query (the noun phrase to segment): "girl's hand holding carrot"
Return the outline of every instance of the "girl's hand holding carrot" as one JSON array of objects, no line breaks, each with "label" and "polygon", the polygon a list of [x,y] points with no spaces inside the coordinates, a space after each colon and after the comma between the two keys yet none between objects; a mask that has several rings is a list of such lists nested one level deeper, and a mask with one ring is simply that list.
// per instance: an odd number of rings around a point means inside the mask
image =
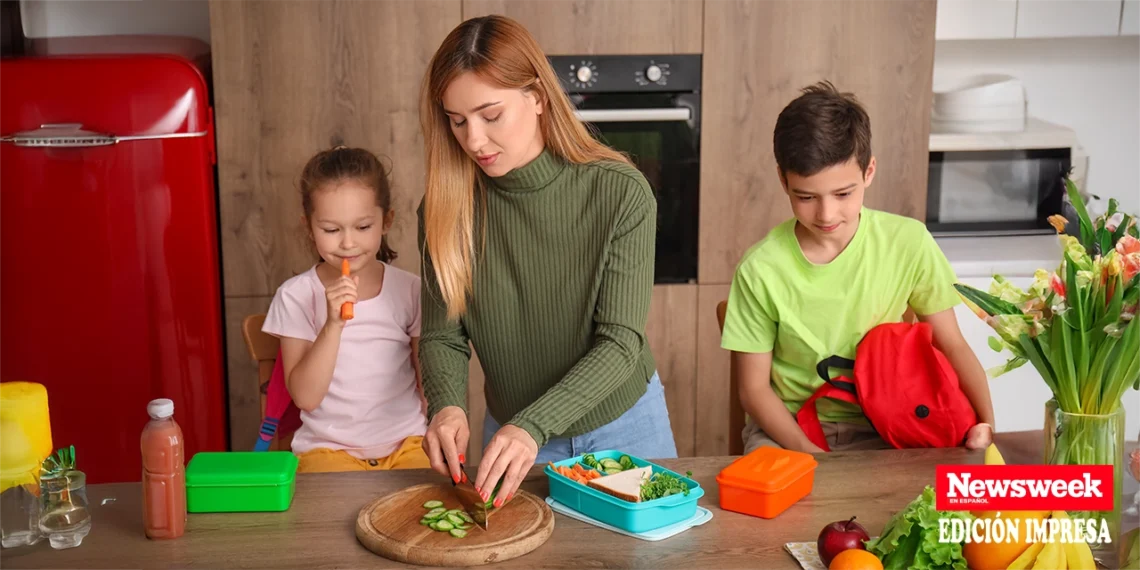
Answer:
[{"label": "girl's hand holding carrot", "polygon": [[[327,303],[328,324],[343,326],[347,320],[352,318],[351,304],[356,302],[358,297],[357,287],[358,283],[358,277],[351,277],[343,275],[325,290]],[[346,317],[342,310],[347,304],[350,308]]]},{"label": "girl's hand holding carrot", "polygon": [[[352,319],[354,315],[354,306],[352,302],[347,302],[341,305],[341,319],[346,321]],[[341,269],[342,277],[346,278],[350,276],[351,272],[351,268],[347,259],[342,259]]]}]

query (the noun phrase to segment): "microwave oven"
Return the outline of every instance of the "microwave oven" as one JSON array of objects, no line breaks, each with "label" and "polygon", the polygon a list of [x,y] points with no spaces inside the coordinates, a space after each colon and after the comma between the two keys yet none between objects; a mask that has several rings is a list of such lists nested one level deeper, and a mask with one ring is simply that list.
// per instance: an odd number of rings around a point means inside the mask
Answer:
[{"label": "microwave oven", "polygon": [[1048,222],[1049,216],[1060,214],[1067,218],[1076,217],[1067,197],[1064,179],[1067,175],[1083,193],[1087,159],[1072,129],[1034,118],[1027,118],[1024,130],[1008,132],[966,133],[932,131],[930,137],[926,218],[927,228],[936,236],[959,235],[1012,235],[1056,232]]}]

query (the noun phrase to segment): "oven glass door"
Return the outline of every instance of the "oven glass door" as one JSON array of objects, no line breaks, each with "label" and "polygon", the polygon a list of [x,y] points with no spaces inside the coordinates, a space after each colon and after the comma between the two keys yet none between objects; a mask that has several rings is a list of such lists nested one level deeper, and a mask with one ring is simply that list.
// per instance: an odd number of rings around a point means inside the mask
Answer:
[{"label": "oven glass door", "polygon": [[631,94],[607,93],[574,96],[578,116],[592,130],[595,137],[611,147],[628,155],[656,192],[658,205],[658,229],[655,264],[655,283],[695,283],[697,276],[699,181],[699,103],[695,94],[644,93]]}]

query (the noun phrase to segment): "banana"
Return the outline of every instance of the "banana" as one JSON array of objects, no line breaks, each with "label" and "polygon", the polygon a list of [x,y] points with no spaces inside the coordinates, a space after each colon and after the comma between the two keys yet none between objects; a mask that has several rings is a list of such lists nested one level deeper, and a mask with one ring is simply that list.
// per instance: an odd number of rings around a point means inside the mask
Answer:
[{"label": "banana", "polygon": [[984,455],[984,465],[1005,465],[1005,460],[995,444],[991,443],[986,449]]},{"label": "banana", "polygon": [[1036,559],[1032,568],[1046,570],[1064,570],[1066,567],[1066,558],[1063,546],[1059,541],[1054,541],[1045,544],[1041,552]]},{"label": "banana", "polygon": [[[1074,570],[1096,570],[1096,565],[1089,545],[1084,541],[1073,543],[1062,543],[1067,565],[1067,568]],[[1063,520],[1069,519],[1066,511],[1054,511],[1052,516],[1054,519]]]},{"label": "banana", "polygon": [[1041,553],[1045,545],[1044,541],[1032,544],[1016,559],[1009,565],[1008,570],[1028,570]]},{"label": "banana", "polygon": [[1090,547],[1086,542],[1064,543],[1067,566],[1070,570],[1097,570],[1095,562]]}]

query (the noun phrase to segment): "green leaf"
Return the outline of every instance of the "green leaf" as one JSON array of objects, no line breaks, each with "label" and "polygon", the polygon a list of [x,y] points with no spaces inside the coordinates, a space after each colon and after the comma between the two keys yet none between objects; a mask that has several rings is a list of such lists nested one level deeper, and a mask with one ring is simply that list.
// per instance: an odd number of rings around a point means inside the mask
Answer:
[{"label": "green leaf", "polygon": [[1057,375],[1052,366],[1042,346],[1034,339],[1025,334],[1018,338],[1026,352],[1026,356],[1034,366],[1055,396],[1059,393]]},{"label": "green leaf", "polygon": [[1019,307],[990,294],[965,284],[957,283],[953,287],[965,298],[976,305],[983,311],[989,315],[1010,314],[1019,315],[1024,314]]},{"label": "green leaf", "polygon": [[1120,223],[1112,235],[1112,243],[1114,247],[1124,235],[1133,217],[1125,213]]},{"label": "green leaf", "polygon": [[1064,181],[1069,199],[1078,215],[1080,235],[1080,242],[1089,253],[1094,252],[1096,247],[1096,243],[1094,239],[1092,223],[1082,198],[1076,186],[1070,178],[1066,177]]}]

